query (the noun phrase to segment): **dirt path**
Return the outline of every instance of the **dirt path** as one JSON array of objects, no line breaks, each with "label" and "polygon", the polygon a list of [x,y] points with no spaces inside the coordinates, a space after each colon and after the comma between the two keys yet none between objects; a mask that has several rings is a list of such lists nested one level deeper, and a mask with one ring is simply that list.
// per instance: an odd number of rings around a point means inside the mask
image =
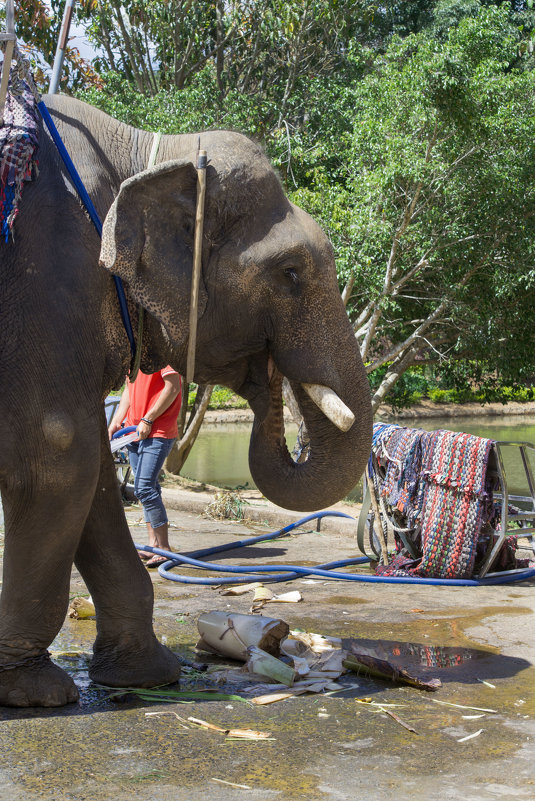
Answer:
[{"label": "dirt path", "polygon": [[[193,704],[155,703],[129,698],[120,704],[109,699],[109,692],[88,682],[87,665],[95,633],[95,620],[67,620],[51,649],[55,660],[71,673],[81,691],[81,703],[57,710],[0,710],[0,797],[16,801],[193,801],[207,797],[215,801],[353,801],[360,798],[381,801],[427,801],[431,798],[446,798],[450,801],[493,801],[497,798],[532,799],[535,785],[535,597],[532,583],[478,588],[388,585],[303,578],[273,586],[274,591],[299,590],[303,598],[299,604],[271,604],[263,614],[284,619],[291,627],[354,640],[423,675],[442,679],[442,686],[435,694],[350,673],[342,680],[347,689],[335,695],[302,696],[264,707],[253,707],[239,700],[200,700]],[[213,609],[247,613],[253,596],[223,596],[218,588],[172,582],[151,571],[155,594],[154,622],[157,636],[184,659],[207,663],[214,660],[194,650],[199,613]],[[302,564],[319,563],[356,554],[354,530],[337,531],[309,526],[300,533],[218,557],[223,564]],[[185,553],[252,536],[267,530],[263,525],[213,520],[197,513],[171,510],[172,549]],[[184,726],[177,717],[193,716],[225,728],[236,727],[271,732],[271,740],[260,742],[227,741],[217,732]],[[127,514],[134,541],[144,540],[140,508],[128,507]],[[411,732],[376,707],[356,702],[357,697],[397,706],[388,708],[419,733]],[[183,689],[198,689],[210,681],[202,672],[184,672]],[[70,588],[73,595],[88,592],[75,570]],[[199,575],[184,568],[174,572]],[[495,712],[462,708],[477,707]]]}]

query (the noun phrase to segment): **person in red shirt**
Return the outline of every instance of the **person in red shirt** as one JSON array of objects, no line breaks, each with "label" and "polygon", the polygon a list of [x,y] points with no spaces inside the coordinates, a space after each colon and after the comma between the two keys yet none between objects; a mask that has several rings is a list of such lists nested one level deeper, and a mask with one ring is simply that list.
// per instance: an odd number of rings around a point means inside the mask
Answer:
[{"label": "person in red shirt", "polygon": [[[177,420],[182,400],[180,375],[168,365],[163,370],[149,375],[139,372],[134,382],[127,380],[120,402],[108,428],[109,438],[124,425],[137,427],[138,440],[127,445],[130,462],[134,475],[134,495],[142,504],[150,546],[169,551],[167,514],[162,499],[159,477],[162,466],[173,445],[178,433]],[[154,568],[166,561],[165,557],[140,550],[140,557],[146,561],[147,568]]]}]

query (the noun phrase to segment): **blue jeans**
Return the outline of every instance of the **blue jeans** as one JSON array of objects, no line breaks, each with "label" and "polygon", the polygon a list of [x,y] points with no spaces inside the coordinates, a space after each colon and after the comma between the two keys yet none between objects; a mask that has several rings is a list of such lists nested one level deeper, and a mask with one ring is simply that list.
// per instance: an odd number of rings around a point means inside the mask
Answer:
[{"label": "blue jeans", "polygon": [[134,495],[142,504],[145,522],[149,523],[154,528],[158,528],[168,522],[166,511],[161,498],[161,487],[158,480],[162,466],[174,443],[174,439],[154,437],[128,444],[129,460],[135,477],[134,486]]}]

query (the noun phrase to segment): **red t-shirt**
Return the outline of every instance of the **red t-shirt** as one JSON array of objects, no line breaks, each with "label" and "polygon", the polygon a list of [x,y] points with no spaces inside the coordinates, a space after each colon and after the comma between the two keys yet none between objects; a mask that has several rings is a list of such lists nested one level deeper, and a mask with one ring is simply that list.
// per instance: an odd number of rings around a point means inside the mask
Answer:
[{"label": "red t-shirt", "polygon": [[[127,377],[130,404],[125,421],[126,426],[135,426],[140,422],[141,418],[146,416],[155,399],[164,387],[163,377],[169,375],[178,373],[172,368],[168,366],[158,372],[148,375],[139,371],[135,380],[132,384]],[[181,391],[176,399],[161,415],[154,419],[151,430],[150,437],[159,437],[172,439],[178,436],[177,419],[181,407],[182,395]]]}]

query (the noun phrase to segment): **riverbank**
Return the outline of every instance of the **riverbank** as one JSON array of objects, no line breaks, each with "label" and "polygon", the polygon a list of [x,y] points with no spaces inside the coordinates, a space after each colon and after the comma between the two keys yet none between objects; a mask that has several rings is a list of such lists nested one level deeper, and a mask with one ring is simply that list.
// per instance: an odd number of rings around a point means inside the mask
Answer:
[{"label": "riverbank", "polygon": [[[184,512],[219,519],[220,499],[225,491],[219,487],[177,476],[167,474],[162,484],[162,495],[166,508],[178,512]],[[229,491],[236,500],[236,508],[240,510],[244,522],[263,525],[275,531],[294,523],[303,518],[305,514],[281,508],[270,502],[257,489],[247,488],[238,491]],[[361,507],[360,503],[351,503],[343,501],[323,511],[335,512],[346,517],[326,517],[311,524],[316,530],[356,537],[356,523]]]},{"label": "riverbank", "polygon": [[[419,418],[468,417],[478,417],[482,415],[493,417],[528,415],[535,415],[535,402],[488,403],[484,404],[476,403],[455,404],[451,403],[437,404],[427,399],[411,407],[395,411],[388,405],[380,406],[375,418],[385,420],[415,420]],[[253,413],[249,408],[239,409],[228,408],[226,409],[210,410],[206,412],[204,423],[208,425],[212,424],[233,423],[248,423],[253,421]],[[289,411],[285,408],[285,418],[291,422]]]},{"label": "riverbank", "polygon": [[[252,481],[248,467],[249,436],[253,419],[250,409],[231,409],[209,411],[203,429],[183,471],[184,475],[199,482],[196,486],[184,486],[179,490],[177,484],[169,486],[174,479],[171,475],[165,487],[173,490],[169,502],[175,509],[184,509],[199,514],[214,500],[221,487],[244,487],[240,494],[251,491]],[[424,428],[429,430],[442,429],[457,430],[494,439],[535,442],[535,403],[488,404],[484,406],[474,403],[461,405],[453,404],[435,404],[427,401],[395,415],[387,405],[381,408],[377,419],[394,422],[404,426]],[[296,519],[300,515],[286,513],[271,506],[259,495],[246,498],[246,514],[250,519],[266,521],[270,527],[279,528]],[[507,468],[511,486],[523,486],[523,473],[516,458],[507,453],[505,457],[508,461]],[[286,409],[287,429],[290,443],[297,429]],[[358,509],[353,508],[340,510],[353,516],[358,515]],[[360,493],[351,493],[351,501],[360,500]],[[328,525],[338,525],[335,520]]]}]

